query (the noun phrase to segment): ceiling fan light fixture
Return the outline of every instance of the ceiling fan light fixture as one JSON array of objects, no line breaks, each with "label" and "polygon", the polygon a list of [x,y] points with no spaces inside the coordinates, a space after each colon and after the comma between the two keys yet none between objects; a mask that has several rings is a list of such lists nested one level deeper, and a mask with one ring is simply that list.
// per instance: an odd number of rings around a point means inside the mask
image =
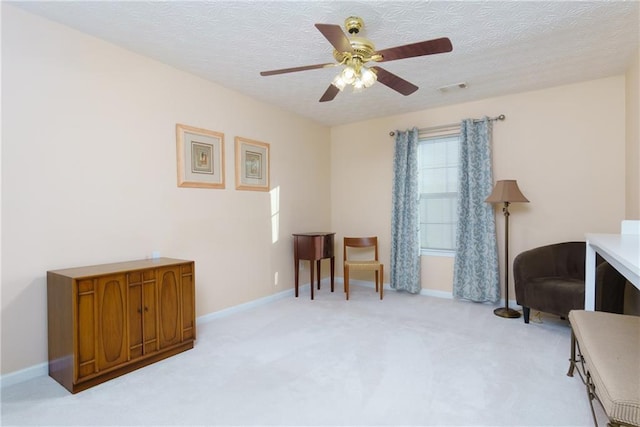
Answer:
[{"label": "ceiling fan light fixture", "polygon": [[343,81],[347,84],[353,84],[357,77],[358,77],[358,73],[357,72],[351,65],[347,65],[343,70],[340,75]]},{"label": "ceiling fan light fixture", "polygon": [[333,79],[332,84],[341,91],[348,85],[352,86],[353,92],[360,92],[365,89],[371,87],[377,80],[377,74],[372,70],[356,61],[350,61],[345,64],[344,69]]},{"label": "ceiling fan light fixture", "polygon": [[342,74],[339,74],[333,79],[332,84],[333,85],[339,89],[341,91],[343,91],[346,86],[347,83],[342,79]]},{"label": "ceiling fan light fixture", "polygon": [[361,79],[363,84],[365,88],[368,88],[372,86],[377,80],[377,76],[375,72],[366,67],[362,67],[361,75]]}]

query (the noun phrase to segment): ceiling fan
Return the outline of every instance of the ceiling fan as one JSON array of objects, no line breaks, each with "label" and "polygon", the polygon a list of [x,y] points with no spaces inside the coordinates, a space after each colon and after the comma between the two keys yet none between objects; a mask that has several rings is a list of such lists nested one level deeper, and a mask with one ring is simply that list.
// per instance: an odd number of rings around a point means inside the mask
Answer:
[{"label": "ceiling fan", "polygon": [[360,17],[351,16],[345,20],[345,27],[351,36],[349,37],[344,33],[339,25],[325,24],[315,24],[315,26],[334,47],[333,55],[336,62],[319,64],[261,72],[260,76],[268,76],[344,65],[343,70],[334,79],[319,101],[324,102],[333,100],[347,85],[351,85],[356,92],[360,91],[371,86],[377,81],[406,96],[415,92],[419,87],[378,66],[366,66],[370,62],[384,62],[401,59],[450,52],[453,48],[451,42],[448,38],[441,38],[404,45],[376,51],[374,45],[369,39],[357,36],[365,24]]}]

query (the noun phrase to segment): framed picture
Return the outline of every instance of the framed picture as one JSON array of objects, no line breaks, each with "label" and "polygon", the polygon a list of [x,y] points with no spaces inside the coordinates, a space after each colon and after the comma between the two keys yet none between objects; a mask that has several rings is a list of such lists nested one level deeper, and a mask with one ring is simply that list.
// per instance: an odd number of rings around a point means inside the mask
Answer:
[{"label": "framed picture", "polygon": [[180,187],[225,189],[224,154],[224,134],[181,124],[176,124],[177,146],[177,163],[178,183]]},{"label": "framed picture", "polygon": [[266,191],[270,191],[270,163],[269,144],[240,137],[235,137],[235,157],[236,189],[241,190]]}]

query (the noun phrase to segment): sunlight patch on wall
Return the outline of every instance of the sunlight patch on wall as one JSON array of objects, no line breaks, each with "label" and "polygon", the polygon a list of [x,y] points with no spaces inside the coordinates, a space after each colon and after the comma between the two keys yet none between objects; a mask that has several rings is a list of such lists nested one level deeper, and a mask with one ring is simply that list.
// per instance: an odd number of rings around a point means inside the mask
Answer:
[{"label": "sunlight patch on wall", "polygon": [[279,239],[279,206],[280,202],[279,189],[279,185],[270,191],[271,201],[271,212],[272,234],[272,243],[276,243]]}]

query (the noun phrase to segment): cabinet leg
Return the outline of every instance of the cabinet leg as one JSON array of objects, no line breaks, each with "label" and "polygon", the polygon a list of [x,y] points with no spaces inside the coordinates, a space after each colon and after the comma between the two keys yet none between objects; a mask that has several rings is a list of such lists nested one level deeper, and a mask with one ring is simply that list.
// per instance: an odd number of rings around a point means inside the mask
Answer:
[{"label": "cabinet leg", "polygon": [[298,297],[299,281],[299,261],[297,258],[295,261],[295,265],[294,269],[295,273],[295,295],[296,299]]},{"label": "cabinet leg", "polygon": [[330,264],[331,284],[331,292],[334,292],[334,282],[335,262],[335,258],[333,255],[330,259]]},{"label": "cabinet leg", "polygon": [[310,284],[311,300],[315,299],[314,298],[314,263],[313,261],[309,261],[310,267]]}]

